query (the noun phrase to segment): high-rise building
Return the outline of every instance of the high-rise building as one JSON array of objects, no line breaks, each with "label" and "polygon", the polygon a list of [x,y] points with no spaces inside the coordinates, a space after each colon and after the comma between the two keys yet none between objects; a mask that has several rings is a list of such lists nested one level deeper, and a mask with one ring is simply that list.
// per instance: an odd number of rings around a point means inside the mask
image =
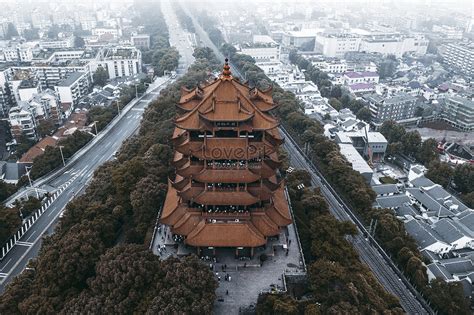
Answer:
[{"label": "high-rise building", "polygon": [[199,86],[192,90],[182,89],[182,96],[177,106],[179,115],[175,121],[175,129],[172,139],[175,149],[173,163],[176,169],[176,177],[169,182],[168,191],[161,215],[160,221],[170,227],[173,234],[183,236],[185,244],[195,247],[199,253],[224,247],[236,249],[236,255],[253,255],[256,247],[265,246],[269,237],[278,236],[283,228],[292,222],[282,180],[278,176],[276,170],[280,164],[277,154],[277,148],[284,142],[278,131],[279,122],[268,112],[276,107],[272,100],[271,89],[264,91],[250,87],[240,82],[231,75],[227,61],[222,74],[214,81],[204,86]]},{"label": "high-rise building", "polygon": [[367,103],[372,115],[373,121],[376,124],[389,120],[400,121],[412,118],[414,117],[416,106],[416,98],[404,92],[400,92],[392,96],[384,96],[374,93],[363,95],[363,100]]},{"label": "high-rise building", "polygon": [[448,64],[457,68],[461,71],[467,75],[474,75],[474,43],[450,43],[445,46],[446,50],[442,53],[443,57],[443,60]]},{"label": "high-rise building", "polygon": [[447,97],[444,101],[443,106],[443,110],[441,116],[448,122],[454,126],[462,130],[466,131],[470,131],[474,130],[474,100],[468,99],[470,98],[455,95]]}]

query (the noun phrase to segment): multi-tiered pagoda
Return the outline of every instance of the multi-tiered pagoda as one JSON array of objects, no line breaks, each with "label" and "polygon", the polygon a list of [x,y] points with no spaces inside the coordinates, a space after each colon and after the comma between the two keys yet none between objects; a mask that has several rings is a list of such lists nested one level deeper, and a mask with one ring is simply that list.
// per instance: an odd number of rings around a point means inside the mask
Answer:
[{"label": "multi-tiered pagoda", "polygon": [[173,163],[176,169],[176,178],[170,181],[165,203],[162,210],[161,222],[170,226],[172,233],[183,236],[186,244],[197,247],[198,251],[209,248],[234,247],[241,250],[248,249],[253,256],[253,249],[266,244],[268,237],[277,236],[283,227],[291,223],[289,208],[284,192],[284,183],[277,178],[276,170],[280,164],[276,151],[283,141],[278,130],[278,121],[268,112],[276,107],[272,100],[271,89],[264,91],[246,85],[233,78],[227,60],[222,74],[212,83],[189,90],[183,88],[181,98],[177,106],[179,115],[175,122],[176,127],[172,138],[175,148],[175,153]]}]

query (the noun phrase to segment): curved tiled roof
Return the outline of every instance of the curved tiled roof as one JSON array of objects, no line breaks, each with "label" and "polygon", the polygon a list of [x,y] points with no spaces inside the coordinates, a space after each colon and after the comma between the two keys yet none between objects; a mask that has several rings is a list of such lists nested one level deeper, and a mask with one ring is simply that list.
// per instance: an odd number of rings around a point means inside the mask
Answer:
[{"label": "curved tiled roof", "polygon": [[186,243],[192,246],[233,247],[238,247],[244,244],[249,247],[256,247],[264,245],[266,241],[265,237],[249,222],[239,223],[206,223],[205,221],[201,221],[198,226],[187,236]]},{"label": "curved tiled roof", "polygon": [[[221,77],[208,85],[198,87],[192,90],[182,89],[182,95],[178,107],[179,116],[175,121],[176,128],[172,137],[175,153],[172,164],[176,169],[175,182],[169,182],[168,191],[159,222],[170,226],[172,232],[184,236],[186,245],[208,247],[256,247],[266,244],[266,237],[278,235],[281,228],[291,223],[291,218],[287,201],[284,194],[284,184],[277,179],[276,168],[282,165],[275,150],[284,142],[277,128],[278,122],[268,111],[275,108],[271,94],[271,89],[264,91],[252,89],[232,77],[227,64]],[[248,136],[235,133],[217,131],[230,128],[241,131],[262,131]],[[206,131],[209,136],[197,137],[195,132],[188,131],[198,131],[201,135]],[[240,185],[214,185],[214,183],[232,183]],[[223,189],[227,186],[233,188]]]}]

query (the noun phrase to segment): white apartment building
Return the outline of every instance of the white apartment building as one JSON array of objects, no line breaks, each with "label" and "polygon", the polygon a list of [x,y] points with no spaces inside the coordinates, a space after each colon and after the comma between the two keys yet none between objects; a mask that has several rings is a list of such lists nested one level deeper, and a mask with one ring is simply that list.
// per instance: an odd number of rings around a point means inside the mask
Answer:
[{"label": "white apartment building", "polygon": [[110,79],[121,77],[133,76],[141,72],[142,66],[142,60],[141,51],[135,47],[127,46],[120,46],[114,47],[105,48],[99,52],[96,59],[90,62],[90,70],[93,74],[97,69],[100,66],[107,70]]},{"label": "white apartment building", "polygon": [[379,53],[385,55],[391,54],[401,58],[406,53],[413,53],[418,55],[422,55],[426,54],[427,49],[429,42],[424,35],[416,34],[417,35],[409,36],[396,35],[368,36],[363,38],[361,42],[359,51],[369,53]]},{"label": "white apartment building", "polygon": [[42,40],[40,43],[40,47],[43,49],[60,49],[73,48],[74,46],[74,36],[70,36],[70,37],[58,40]]},{"label": "white apartment building", "polygon": [[83,30],[87,30],[90,31],[95,28],[96,28],[97,24],[97,21],[92,19],[83,19],[85,20],[81,20],[80,23]]},{"label": "white apartment building", "polygon": [[346,72],[344,75],[344,81],[346,85],[352,85],[358,83],[368,83],[377,84],[379,81],[379,75],[375,72],[369,72],[365,71],[363,72]]},{"label": "white apartment building", "polygon": [[105,35],[109,35],[113,37],[113,39],[116,39],[121,36],[121,32],[120,29],[114,28],[93,28],[92,31],[92,35],[100,37],[101,36]]},{"label": "white apartment building", "polygon": [[347,71],[348,67],[345,61],[343,60],[341,61],[323,62],[321,65],[320,70],[324,72],[331,73],[344,73]]},{"label": "white apartment building", "polygon": [[72,112],[74,108],[82,97],[86,95],[89,91],[90,87],[90,81],[89,77],[87,73],[81,72],[73,72],[64,79],[60,81],[55,85],[54,89],[58,95],[61,105],[61,107],[64,113],[64,117],[68,117]]},{"label": "white apartment building", "polygon": [[39,94],[35,94],[28,102],[30,109],[34,107],[35,118],[38,123],[42,120],[47,119],[53,118],[57,123],[57,113],[59,110],[59,105],[56,96],[53,91],[48,89],[49,90],[44,91]]},{"label": "white apartment building", "polygon": [[22,80],[18,86],[16,91],[18,95],[18,100],[21,101],[29,101],[35,94],[39,94],[41,91],[41,87],[40,83],[36,80],[31,79],[29,80]]},{"label": "white apartment building", "polygon": [[28,71],[35,74],[36,78],[38,79],[43,89],[48,88],[53,88],[61,80],[67,77],[70,73],[79,72],[84,72],[88,74],[91,79],[92,75],[90,69],[90,63],[84,62],[75,66],[57,66],[49,65],[39,66],[41,65],[18,67],[12,67],[12,70]]},{"label": "white apartment building", "polygon": [[5,48],[3,51],[5,59],[5,61],[10,62],[31,62],[33,59],[33,53],[31,48],[30,47],[22,46],[16,46],[18,47],[13,47]]},{"label": "white apartment building", "polygon": [[335,34],[321,33],[316,35],[315,47],[314,50],[321,53],[327,57],[335,57],[342,58],[348,52],[359,51],[361,41],[361,37],[350,34]]},{"label": "white apartment building", "polygon": [[144,34],[139,34],[131,37],[131,44],[136,47],[138,48],[142,48],[149,49],[150,47],[150,35]]},{"label": "white apartment building", "polygon": [[17,106],[11,108],[8,115],[12,136],[18,140],[23,134],[30,139],[35,140],[37,139],[36,128],[37,124],[34,111],[30,110],[28,103],[24,102],[20,102]]},{"label": "white apartment building", "polygon": [[432,29],[433,32],[441,34],[444,38],[454,40],[461,40],[463,37],[463,29],[445,25],[438,26],[440,25],[434,25]]},{"label": "white apartment building", "polygon": [[282,35],[282,44],[286,47],[301,47],[310,42],[314,40],[315,40],[316,36],[319,32],[322,32],[322,29],[304,29],[306,30],[296,31],[292,31],[284,32]]},{"label": "white apartment building", "polygon": [[442,55],[443,55],[443,60],[448,64],[457,68],[467,75],[474,75],[474,43],[460,43],[458,44],[452,43],[445,45],[445,50]]},{"label": "white apartment building", "polygon": [[343,58],[347,52],[355,52],[380,53],[385,55],[392,54],[399,57],[406,53],[414,53],[420,55],[426,54],[429,41],[421,34],[403,35],[391,33],[382,34],[380,33],[353,31],[354,32],[332,34],[334,33],[318,33],[316,36],[315,51],[321,53],[327,57],[332,57]]},{"label": "white apartment building", "polygon": [[242,47],[240,53],[248,55],[255,59],[256,62],[265,62],[280,61],[280,47],[277,45],[258,45],[251,47]]}]

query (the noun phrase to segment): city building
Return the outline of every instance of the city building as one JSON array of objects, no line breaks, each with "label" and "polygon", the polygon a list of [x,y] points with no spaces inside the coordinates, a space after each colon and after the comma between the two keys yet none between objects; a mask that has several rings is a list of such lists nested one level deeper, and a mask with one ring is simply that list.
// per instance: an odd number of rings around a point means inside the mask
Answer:
[{"label": "city building", "polygon": [[93,29],[92,30],[92,35],[94,36],[98,36],[99,38],[104,36],[108,36],[112,38],[112,39],[116,39],[121,36],[121,32],[120,29],[114,28],[95,28]]},{"label": "city building", "polygon": [[18,46],[5,48],[3,51],[5,59],[5,61],[10,62],[29,62],[33,60],[33,52],[30,46],[19,45]]},{"label": "city building", "polygon": [[44,40],[40,41],[39,46],[40,44],[41,49],[64,49],[73,48],[74,46],[74,36],[71,36],[66,38],[55,40]]},{"label": "city building", "polygon": [[42,120],[51,119],[57,124],[61,123],[60,122],[60,114],[59,114],[61,110],[55,94],[52,90],[48,89],[38,94],[33,95],[31,99],[28,101],[30,108],[34,108],[35,118],[39,124]]},{"label": "city building", "polygon": [[32,77],[26,80],[21,80],[20,84],[17,87],[16,92],[18,96],[17,100],[20,101],[29,101],[35,94],[39,94],[41,91],[41,86],[39,82],[36,78]]},{"label": "city building", "polygon": [[108,71],[109,79],[113,79],[119,77],[133,76],[141,72],[142,66],[142,58],[141,51],[135,47],[127,46],[116,46],[104,48],[100,51],[95,60],[90,61],[90,69],[93,74],[99,66]]},{"label": "city building", "polygon": [[26,102],[20,101],[17,106],[10,108],[8,118],[11,130],[12,136],[18,140],[23,135],[30,139],[34,140],[38,139],[37,138],[36,130],[37,124],[35,117],[35,112],[30,110],[30,105]]},{"label": "city building", "polygon": [[415,97],[403,92],[399,92],[393,96],[389,96],[385,97],[375,93],[367,94],[363,95],[362,98],[368,105],[371,112],[374,123],[378,124],[388,120],[400,121],[412,118],[414,117],[416,106],[416,99]]},{"label": "city building", "polygon": [[445,98],[442,104],[442,111],[441,115],[443,119],[455,127],[465,131],[470,131],[474,130],[474,100],[458,95],[453,95]]},{"label": "city building", "polygon": [[285,47],[292,47],[301,48],[306,45],[310,43],[316,39],[316,34],[322,31],[321,30],[315,29],[307,29],[299,31],[293,31],[283,32],[281,42]]},{"label": "city building", "polygon": [[91,84],[89,76],[83,72],[72,72],[67,77],[61,80],[56,84],[54,88],[59,98],[64,116],[67,117],[71,114],[74,108],[79,102],[79,100],[89,92]]},{"label": "city building", "polygon": [[448,44],[444,47],[445,49],[442,53],[443,58],[444,62],[448,64],[457,68],[465,74],[469,76],[474,75],[474,42],[468,43],[452,43]]},{"label": "city building", "polygon": [[369,72],[365,71],[363,72],[348,72],[344,73],[344,81],[346,85],[353,85],[359,83],[366,83],[377,84],[379,81],[379,75],[375,72]]},{"label": "city building", "polygon": [[363,176],[367,183],[371,182],[373,174],[373,171],[366,161],[352,144],[344,143],[338,143],[339,149],[340,147],[340,152],[346,159],[351,165],[354,170],[358,172]]},{"label": "city building", "polygon": [[343,60],[332,60],[328,61],[325,60],[317,62],[312,62],[313,66],[317,67],[319,69],[324,72],[331,73],[343,73],[347,72],[348,68],[348,67],[347,63]]},{"label": "city building", "polygon": [[443,38],[450,40],[461,40],[463,37],[463,29],[445,25],[433,25],[432,29],[434,33],[438,33],[442,35]]},{"label": "city building", "polygon": [[230,69],[226,61],[222,74],[212,83],[189,90],[183,88],[180,101],[177,105],[179,114],[175,121],[175,129],[172,139],[175,149],[173,163],[176,169],[176,177],[169,181],[167,196],[161,214],[160,222],[169,226],[173,234],[182,236],[186,245],[196,247],[199,254],[212,256],[218,248],[234,248],[236,256],[253,256],[256,248],[265,246],[269,237],[278,236],[283,228],[292,222],[283,182],[278,178],[276,170],[280,163],[277,156],[277,149],[284,142],[278,130],[278,121],[268,112],[276,107],[272,100],[271,89],[264,91],[244,85],[232,77]]},{"label": "city building", "polygon": [[367,125],[361,129],[355,129],[351,131],[342,131],[336,132],[335,137],[335,141],[338,143],[347,144],[351,144],[362,156],[371,161],[377,162],[378,161],[383,161],[388,144],[387,140],[381,133],[372,131],[366,131]]},{"label": "city building", "polygon": [[131,37],[131,44],[136,47],[139,48],[149,49],[150,47],[150,35],[144,34],[139,34]]},{"label": "city building", "polygon": [[407,53],[413,53],[418,55],[422,55],[426,54],[429,42],[423,34],[410,35],[412,36],[393,35],[371,36],[364,37],[361,42],[359,51],[369,53],[379,53],[385,55],[394,55],[399,58],[400,57]]},{"label": "city building", "polygon": [[280,60],[280,46],[273,44],[254,44],[251,46],[246,46],[242,45],[240,53],[251,56],[257,62],[272,62]]},{"label": "city building", "polygon": [[345,33],[339,34],[321,33],[317,34],[315,44],[314,51],[321,53],[326,57],[334,57],[343,58],[347,52],[359,51],[361,40],[359,36],[354,35]]}]

